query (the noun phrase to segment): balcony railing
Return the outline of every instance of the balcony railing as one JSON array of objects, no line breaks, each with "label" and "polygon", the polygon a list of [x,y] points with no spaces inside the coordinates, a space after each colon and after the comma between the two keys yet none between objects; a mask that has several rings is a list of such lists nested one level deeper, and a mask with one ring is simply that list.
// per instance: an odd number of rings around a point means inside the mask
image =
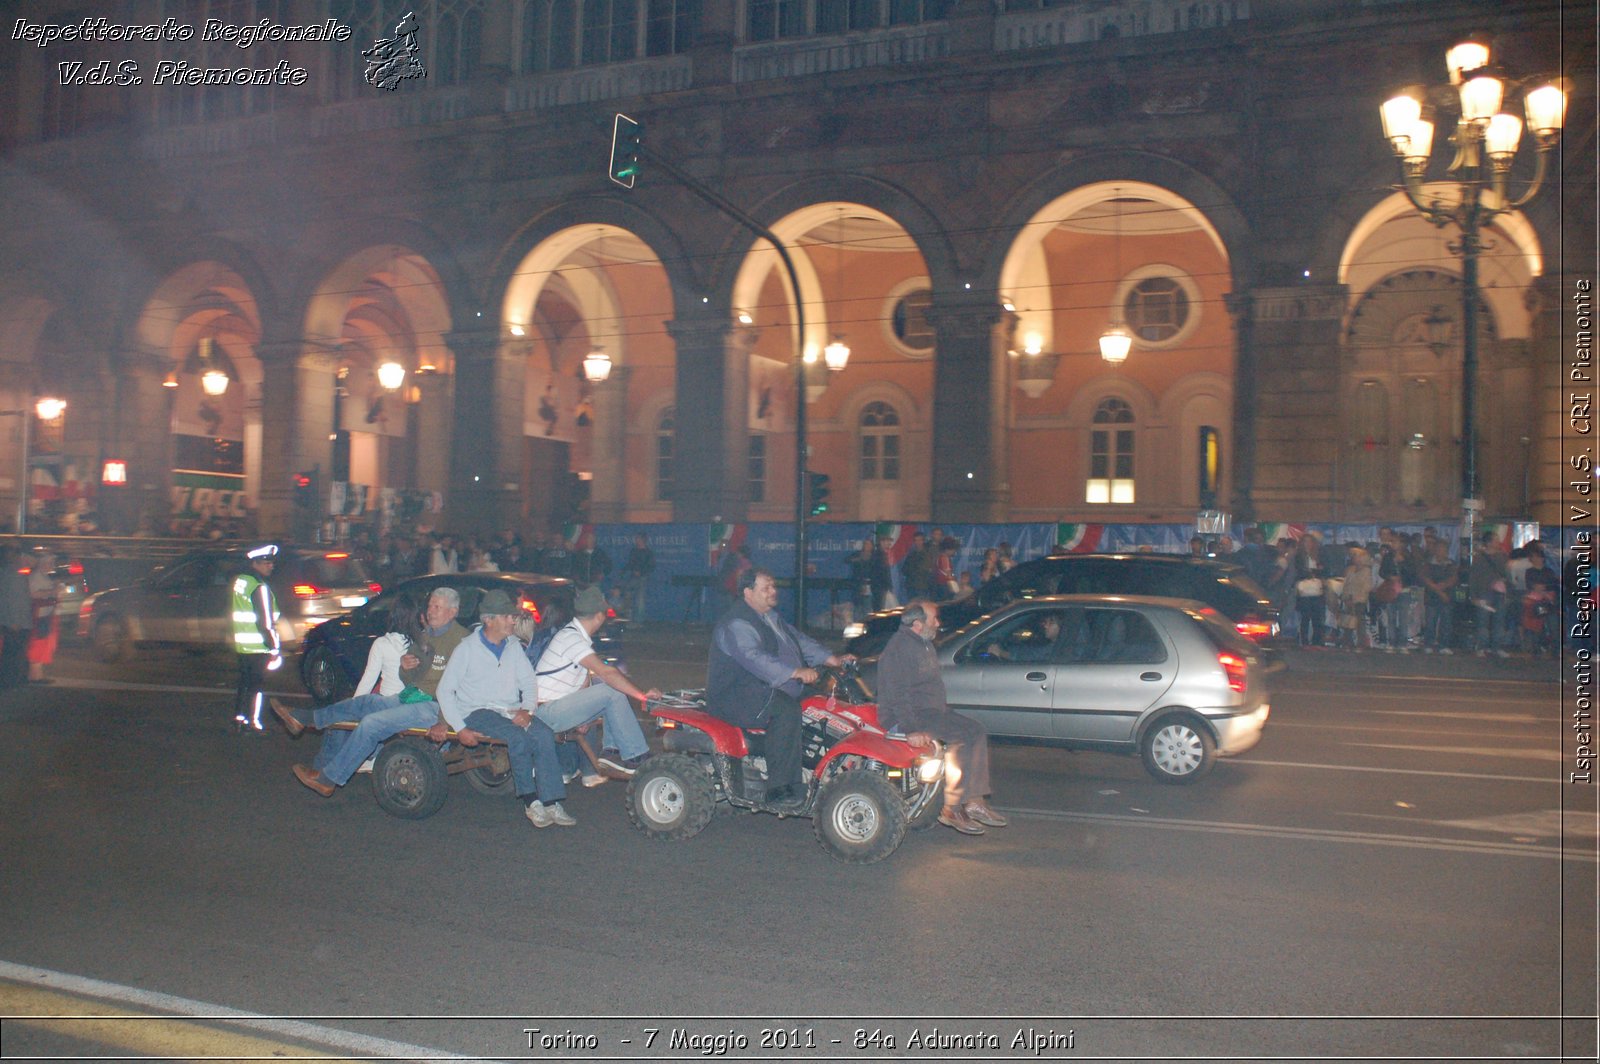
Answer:
[{"label": "balcony railing", "polygon": [[931,23],[836,37],[809,38],[742,46],[735,50],[733,80],[738,83],[919,62],[945,57],[949,51],[950,26],[942,23]]},{"label": "balcony railing", "polygon": [[1249,18],[1249,0],[1110,0],[1106,2],[1047,8],[1036,11],[1014,12],[997,17],[994,48],[998,52],[1084,43],[1110,38],[1143,36],[1220,28]]},{"label": "balcony railing", "polygon": [[692,67],[687,56],[666,56],[646,60],[580,68],[566,72],[541,74],[517,79],[506,86],[504,110],[511,113],[572,104],[596,102],[687,89],[691,83]]}]

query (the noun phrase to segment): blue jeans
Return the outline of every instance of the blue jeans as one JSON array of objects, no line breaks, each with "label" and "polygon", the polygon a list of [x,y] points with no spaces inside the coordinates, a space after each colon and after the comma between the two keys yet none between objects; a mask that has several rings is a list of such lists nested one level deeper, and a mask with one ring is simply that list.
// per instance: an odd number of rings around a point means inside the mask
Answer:
[{"label": "blue jeans", "polygon": [[525,730],[495,710],[479,709],[469,714],[465,721],[466,727],[507,744],[515,790],[519,797],[535,796],[542,803],[558,802],[565,798],[566,792],[553,731],[536,717]]},{"label": "blue jeans", "polygon": [[554,732],[564,732],[598,718],[604,721],[606,747],[615,747],[624,760],[648,753],[648,743],[634,714],[628,696],[604,683],[595,683],[588,687],[539,706],[536,716]]},{"label": "blue jeans", "polygon": [[313,724],[320,729],[335,723],[357,721],[359,725],[352,731],[337,729],[325,732],[321,748],[312,766],[326,779],[338,786],[346,784],[363,762],[374,753],[385,740],[406,729],[431,727],[439,718],[438,704],[432,701],[402,703],[397,695],[384,695],[372,693],[316,709],[313,713]]}]

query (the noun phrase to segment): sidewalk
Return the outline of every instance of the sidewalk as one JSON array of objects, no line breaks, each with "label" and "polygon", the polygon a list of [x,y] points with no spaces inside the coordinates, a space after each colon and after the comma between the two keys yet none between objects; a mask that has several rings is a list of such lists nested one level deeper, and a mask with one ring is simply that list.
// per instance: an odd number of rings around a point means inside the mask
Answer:
[{"label": "sidewalk", "polygon": [[1451,655],[1428,654],[1418,651],[1407,653],[1387,653],[1380,649],[1356,651],[1329,648],[1309,649],[1290,646],[1283,650],[1289,672],[1305,674],[1484,680],[1511,680],[1525,682],[1560,683],[1564,673],[1570,675],[1570,663],[1556,658],[1518,654],[1505,658],[1491,656],[1480,658],[1468,651],[1457,651]]}]

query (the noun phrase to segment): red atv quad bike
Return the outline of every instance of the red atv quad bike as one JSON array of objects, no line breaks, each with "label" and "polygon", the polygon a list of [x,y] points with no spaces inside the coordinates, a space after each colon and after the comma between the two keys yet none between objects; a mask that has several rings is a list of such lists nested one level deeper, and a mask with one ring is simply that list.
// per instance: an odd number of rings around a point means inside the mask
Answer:
[{"label": "red atv quad bike", "polygon": [[695,836],[721,811],[766,812],[812,818],[815,837],[836,860],[863,865],[883,860],[898,848],[908,827],[931,827],[939,814],[944,752],[939,745],[917,748],[879,727],[876,707],[851,665],[825,672],[825,692],[802,699],[803,784],[808,792],[803,806],[772,807],[765,802],[768,785],[765,759],[761,755],[762,732],[744,730],[707,712],[703,691],[675,692],[645,706],[662,730],[664,752],[651,756],[639,769],[626,790],[630,822],[647,835],[660,840],[683,840]]}]

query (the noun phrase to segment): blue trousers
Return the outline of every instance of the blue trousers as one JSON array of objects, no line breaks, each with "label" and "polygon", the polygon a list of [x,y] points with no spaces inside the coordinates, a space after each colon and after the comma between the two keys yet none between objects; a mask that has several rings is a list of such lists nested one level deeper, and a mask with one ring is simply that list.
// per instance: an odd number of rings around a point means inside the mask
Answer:
[{"label": "blue trousers", "polygon": [[434,700],[403,704],[397,695],[383,695],[374,693],[356,697],[315,710],[312,719],[318,728],[327,728],[330,724],[352,721],[360,722],[353,731],[338,729],[325,732],[321,748],[313,764],[325,779],[337,786],[345,785],[365,760],[372,755],[385,740],[406,729],[430,727],[439,719],[439,708]]},{"label": "blue trousers", "polygon": [[466,727],[507,744],[515,790],[519,797],[535,796],[542,804],[560,801],[567,796],[559,757],[557,752],[554,732],[536,717],[526,729],[519,727],[507,717],[494,710],[480,709],[472,712],[465,719]]}]

